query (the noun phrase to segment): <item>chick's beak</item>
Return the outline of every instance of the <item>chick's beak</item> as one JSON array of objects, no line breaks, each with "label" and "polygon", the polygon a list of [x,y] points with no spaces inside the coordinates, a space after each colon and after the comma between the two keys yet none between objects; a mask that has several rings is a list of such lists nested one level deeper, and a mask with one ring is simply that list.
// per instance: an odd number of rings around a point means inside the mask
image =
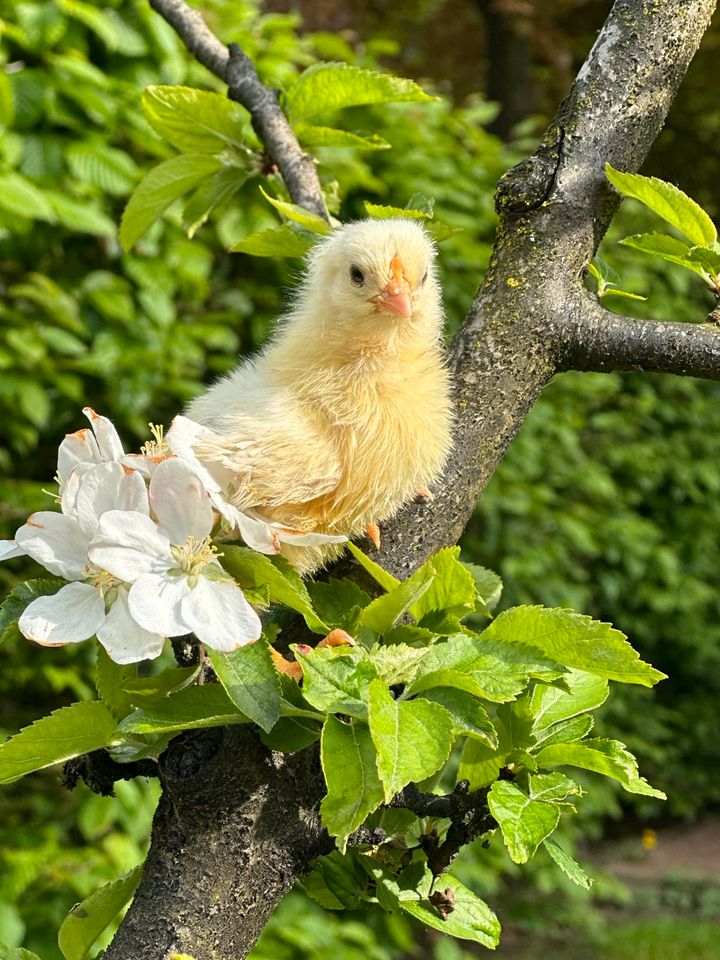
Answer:
[{"label": "chick's beak", "polygon": [[375,304],[376,310],[390,312],[402,318],[410,318],[413,313],[413,307],[410,287],[403,271],[402,263],[397,253],[390,262],[390,277],[386,285],[379,294],[369,299]]}]

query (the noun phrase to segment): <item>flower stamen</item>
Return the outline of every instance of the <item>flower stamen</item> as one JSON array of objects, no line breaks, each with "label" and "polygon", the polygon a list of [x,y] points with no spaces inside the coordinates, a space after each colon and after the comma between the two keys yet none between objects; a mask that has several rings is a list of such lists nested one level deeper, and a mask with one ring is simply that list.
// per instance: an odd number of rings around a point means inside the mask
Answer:
[{"label": "flower stamen", "polygon": [[181,570],[191,576],[197,576],[210,564],[222,555],[212,542],[210,534],[202,539],[189,536],[183,545],[171,545],[170,549],[173,557],[178,564]]},{"label": "flower stamen", "polygon": [[140,447],[142,455],[153,458],[163,458],[172,455],[172,451],[164,435],[164,429],[163,425],[153,424],[151,421],[148,425],[153,438]]}]

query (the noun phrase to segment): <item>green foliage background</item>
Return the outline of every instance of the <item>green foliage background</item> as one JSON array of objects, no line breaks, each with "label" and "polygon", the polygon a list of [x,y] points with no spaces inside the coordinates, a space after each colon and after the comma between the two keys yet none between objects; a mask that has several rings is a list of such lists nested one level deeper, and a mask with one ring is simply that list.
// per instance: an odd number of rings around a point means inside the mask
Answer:
[{"label": "green foliage background", "polygon": [[[183,230],[176,206],[128,253],[121,252],[116,227],[128,196],[147,168],[173,154],[148,125],[140,109],[140,92],[151,82],[222,88],[185,53],[172,31],[141,0],[0,2],[0,280],[4,292],[0,316],[0,536],[10,536],[31,510],[43,508],[61,434],[81,427],[80,407],[87,404],[112,417],[131,448],[147,437],[146,421],[167,422],[193,394],[264,340],[298,270],[298,261],[259,260],[225,252],[246,234],[278,223],[253,178],[189,240]],[[496,569],[506,579],[505,605],[522,601],[569,606],[623,628],[642,655],[671,677],[655,691],[621,690],[604,713],[604,734],[622,733],[650,780],[668,791],[669,805],[642,799],[632,808],[634,816],[696,815],[720,799],[716,722],[720,679],[720,638],[716,539],[719,523],[717,454],[720,386],[667,377],[566,375],[548,387],[487,491],[463,542],[466,558]],[[499,175],[518,157],[482,129],[493,110],[479,100],[454,108],[444,102],[353,108],[342,117],[346,128],[377,132],[392,144],[391,150],[318,149],[324,182],[336,181],[340,218],[361,217],[365,200],[402,206],[416,190],[434,197],[439,220],[464,230],[443,243],[440,258],[450,332],[461,320],[488,259],[494,226],[492,192]],[[59,957],[54,932],[72,903],[141,860],[156,791],[152,784],[120,784],[117,800],[95,797],[82,787],[68,795],[51,772],[0,793],[0,940],[34,950],[49,960]],[[336,34],[299,34],[293,15],[260,15],[253,0],[230,4],[204,3],[218,36],[238,42],[256,62],[262,79],[281,89],[316,59],[334,59],[374,67],[395,50],[388,39],[354,46]],[[53,707],[90,694],[94,653],[90,648],[43,650],[8,644],[0,684],[0,728],[8,734]],[[409,920],[372,920],[376,928],[328,920],[318,909],[289,900],[257,951],[259,957],[388,957],[413,946]],[[662,319],[703,320],[707,307],[700,281],[614,246],[616,238],[651,227],[645,214],[629,204],[603,251],[630,289],[650,294],[649,302],[622,307]],[[512,882],[513,866],[495,848],[480,852],[468,869],[487,892]],[[592,809],[584,808],[584,832],[598,834],[603,816],[627,813],[610,785]],[[19,560],[0,568],[0,585],[9,586],[29,569]],[[437,960],[455,960],[461,948],[437,947]],[[540,866],[535,869],[538,891],[553,892]]]}]

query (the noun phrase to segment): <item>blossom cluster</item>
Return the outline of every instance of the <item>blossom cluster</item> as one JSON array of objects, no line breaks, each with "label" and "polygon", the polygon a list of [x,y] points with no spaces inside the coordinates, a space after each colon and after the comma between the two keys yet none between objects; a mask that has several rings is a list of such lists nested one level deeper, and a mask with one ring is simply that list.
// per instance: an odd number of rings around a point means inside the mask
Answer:
[{"label": "blossom cluster", "polygon": [[192,445],[202,427],[185,417],[176,417],[167,435],[154,427],[155,439],[143,447],[141,454],[126,454],[112,422],[87,406],[83,411],[93,427],[67,435],[59,446],[57,471],[60,511],[43,511],[33,514],[10,541],[0,541],[0,560],[23,555],[33,558],[52,574],[69,581],[54,594],[36,598],[26,608],[18,621],[22,635],[43,646],[59,646],[96,637],[116,663],[130,663],[159,656],[166,638],[194,633],[201,643],[226,653],[259,638],[261,631],[260,619],[233,578],[221,568],[212,534],[221,518],[226,529],[240,534],[249,547],[270,555],[280,552],[282,541],[305,545],[339,541],[345,538],[290,530],[250,512],[241,512],[228,498],[226,479],[196,457]]}]

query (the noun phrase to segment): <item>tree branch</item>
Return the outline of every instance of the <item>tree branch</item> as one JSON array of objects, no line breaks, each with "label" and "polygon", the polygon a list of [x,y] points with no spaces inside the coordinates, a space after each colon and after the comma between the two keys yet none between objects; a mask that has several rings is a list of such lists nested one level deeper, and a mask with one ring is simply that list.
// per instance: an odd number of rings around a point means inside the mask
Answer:
[{"label": "tree branch", "polygon": [[668,373],[720,380],[720,329],[713,323],[665,322],[623,317],[602,308],[592,294],[586,293],[558,326],[561,334],[565,333],[566,349],[559,359],[559,369],[601,372],[624,371],[640,371]]},{"label": "tree branch", "polygon": [[313,157],[303,151],[285,115],[279,105],[277,92],[262,85],[252,60],[234,43],[226,49],[208,27],[200,13],[192,9],[182,0],[150,0],[150,4],[174,29],[190,52],[215,75],[228,84],[230,97],[249,110],[253,127],[273,163],[277,165],[294,202],[315,213],[327,221],[329,219]]}]

